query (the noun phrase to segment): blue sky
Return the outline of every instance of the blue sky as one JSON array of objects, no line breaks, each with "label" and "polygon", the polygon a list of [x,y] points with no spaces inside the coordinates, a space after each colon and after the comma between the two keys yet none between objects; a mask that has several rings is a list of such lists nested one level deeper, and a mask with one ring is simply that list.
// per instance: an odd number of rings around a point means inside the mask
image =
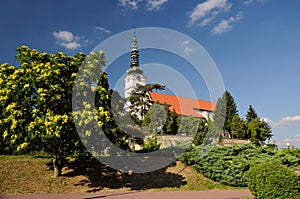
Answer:
[{"label": "blue sky", "polygon": [[[289,141],[296,147],[300,146],[300,107],[299,103],[300,67],[300,1],[296,0],[190,0],[186,1],[178,0],[99,0],[77,1],[56,0],[46,1],[30,0],[26,1],[18,0],[5,0],[1,2],[0,23],[0,63],[7,62],[14,64],[15,49],[21,45],[27,45],[31,48],[51,53],[62,51],[73,56],[77,51],[90,52],[97,44],[114,35],[133,28],[148,27],[161,27],[175,30],[187,35],[202,45],[209,54],[216,64],[222,76],[225,87],[235,98],[241,116],[244,116],[250,103],[261,117],[268,119],[273,128],[276,142],[282,146]],[[125,66],[124,72],[128,64],[128,57],[124,55],[114,63]],[[141,64],[147,64],[147,54],[156,57],[154,52],[141,53]],[[162,59],[162,63],[177,64]],[[205,90],[204,95],[199,97],[207,99]],[[124,41],[130,47],[130,41]],[[143,37],[137,33],[139,40]],[[163,58],[168,60],[168,55]]]}]

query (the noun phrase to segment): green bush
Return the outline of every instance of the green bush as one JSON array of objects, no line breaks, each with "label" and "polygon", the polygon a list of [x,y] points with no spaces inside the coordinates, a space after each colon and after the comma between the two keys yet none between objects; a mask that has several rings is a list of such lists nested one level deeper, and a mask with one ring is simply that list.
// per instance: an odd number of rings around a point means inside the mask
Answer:
[{"label": "green bush", "polygon": [[203,150],[206,148],[201,146],[194,147],[190,147],[179,159],[185,163],[189,165],[193,165],[193,167],[207,177],[213,180],[218,181],[226,185],[236,186],[243,187],[247,187],[247,179],[246,175],[249,170],[252,166],[260,163],[274,161],[280,163],[289,167],[293,167],[299,165],[300,157],[300,152],[296,150],[291,149],[287,151],[283,150],[279,151],[273,147],[258,147],[252,144],[246,145],[218,146],[217,146],[210,149],[208,153],[203,157],[201,155]]},{"label": "green bush", "polygon": [[261,163],[251,167],[247,175],[248,187],[254,196],[255,196],[259,199],[291,199],[300,198],[299,189],[299,182],[296,173],[292,170],[285,166],[279,163],[273,162],[268,162],[266,163]]},{"label": "green bush", "polygon": [[213,180],[218,181],[226,185],[245,187],[247,186],[247,179],[245,175],[251,166],[261,162],[271,160],[271,155],[277,152],[272,150],[266,149],[261,148],[251,144],[247,145],[243,145],[223,146],[214,147],[206,156],[202,158],[198,158],[198,160],[194,166],[194,168],[203,174],[207,177]]},{"label": "green bush", "polygon": [[194,165],[197,161],[198,159],[200,146],[191,146],[184,152],[186,153],[181,154],[178,159],[187,165]]},{"label": "green bush", "polygon": [[141,150],[144,152],[150,152],[155,151],[159,149],[160,149],[160,144],[159,144],[157,139],[157,135],[158,134],[154,133],[150,136],[148,136],[142,146],[143,149]]}]

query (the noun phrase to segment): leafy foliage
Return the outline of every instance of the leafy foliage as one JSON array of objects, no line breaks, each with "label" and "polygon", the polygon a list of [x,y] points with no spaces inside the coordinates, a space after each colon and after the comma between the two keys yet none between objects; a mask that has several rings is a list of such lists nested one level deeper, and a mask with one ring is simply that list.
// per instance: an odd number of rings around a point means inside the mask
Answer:
[{"label": "leafy foliage", "polygon": [[237,115],[234,115],[232,121],[230,125],[232,137],[234,138],[245,139],[250,139],[251,135],[248,134],[247,127],[245,120],[244,120]]},{"label": "leafy foliage", "polygon": [[149,134],[162,132],[163,127],[166,123],[167,114],[168,110],[168,106],[162,105],[158,102],[156,102],[150,106],[143,121],[143,129]]},{"label": "leafy foliage", "polygon": [[219,133],[221,138],[225,137],[228,138],[249,139],[256,144],[260,144],[266,140],[271,138],[273,136],[271,128],[269,124],[262,119],[258,117],[258,116],[253,107],[250,105],[246,115],[246,119],[240,118],[238,114],[237,108],[234,99],[228,91],[225,91],[221,98],[218,99],[216,106],[216,110],[213,117],[213,122],[217,128],[218,133]]},{"label": "leafy foliage", "polygon": [[182,135],[190,135],[195,136],[198,130],[198,126],[199,126],[200,119],[193,116],[186,116],[188,117],[183,117],[180,122],[180,127],[179,125],[178,133]]},{"label": "leafy foliage", "polygon": [[72,96],[72,86],[78,70],[85,57],[83,53],[78,53],[74,56],[68,56],[61,52],[54,54],[49,54],[28,48],[27,46],[22,46],[17,49],[16,59],[20,62],[20,66],[16,68],[7,64],[1,65],[1,79],[0,104],[2,111],[0,123],[3,142],[9,145],[11,152],[23,153],[32,150],[43,150],[54,155],[54,166],[61,164],[61,160],[62,154],[72,151],[81,146],[78,135],[76,133],[72,117],[72,108],[71,104]]},{"label": "leafy foliage", "polygon": [[300,198],[299,188],[300,188],[298,179],[296,173],[292,170],[281,164],[272,162],[268,162],[264,163],[258,164],[250,168],[248,175],[247,181],[248,179],[248,186],[253,195],[261,199],[271,199],[278,198],[287,199]]},{"label": "leafy foliage", "polygon": [[203,144],[206,137],[207,137],[209,124],[210,124],[210,120],[209,122],[205,122],[207,121],[203,119],[200,119],[198,124],[198,128],[197,132],[194,136],[193,140],[193,144],[196,146]]},{"label": "leafy foliage", "polygon": [[166,107],[167,107],[167,116],[166,123],[163,128],[163,133],[166,134],[172,134],[174,135],[178,133],[178,129],[180,124],[180,121],[181,117],[174,111],[176,110],[170,111],[168,105],[166,104],[163,105]]},{"label": "leafy foliage", "polygon": [[269,139],[273,136],[272,134],[271,127],[265,121],[261,120],[258,118],[253,118],[248,124],[248,135],[252,136],[251,137],[251,141],[256,143],[260,141],[265,141],[263,140]]},{"label": "leafy foliage", "polygon": [[187,152],[180,157],[180,160],[189,165],[194,165],[195,169],[203,174],[207,177],[213,180],[221,182],[226,185],[237,186],[247,186],[247,172],[249,171],[250,167],[259,163],[272,161],[276,162],[292,167],[300,164],[300,150],[288,151],[283,150],[279,151],[273,147],[257,147],[251,143],[247,145],[218,146],[212,148],[210,152],[203,157],[202,158],[203,150],[206,150],[206,147],[199,146],[195,147],[191,147]]},{"label": "leafy foliage", "polygon": [[[2,64],[0,68],[0,102],[1,112],[0,123],[1,141],[0,147],[5,149],[5,153],[27,153],[33,150],[42,150],[53,155],[53,164],[55,176],[59,176],[61,171],[64,155],[79,150],[84,150],[82,143],[76,131],[74,121],[74,117],[81,117],[82,125],[89,127],[92,120],[97,120],[96,125],[103,128],[109,139],[118,146],[126,146],[124,139],[124,134],[116,125],[111,113],[111,95],[106,74],[102,72],[102,68],[105,64],[105,57],[103,52],[93,52],[86,56],[82,53],[78,53],[74,56],[68,56],[64,53],[60,52],[54,54],[50,54],[32,49],[26,46],[22,46],[17,49],[16,59],[20,62],[20,66],[17,68],[8,64]],[[79,70],[83,63],[85,66],[82,78],[82,87],[87,88],[88,92],[80,92],[79,98],[87,98],[88,94],[95,93],[95,99],[91,99],[81,104],[76,104],[78,110],[81,108],[85,110],[79,114],[72,111],[72,96],[75,79]],[[86,130],[86,137],[91,137],[91,131]],[[100,75],[100,80],[95,78],[96,74]],[[94,82],[90,85],[86,82]]]},{"label": "leafy foliage", "polygon": [[150,97],[148,93],[154,90],[164,90],[165,88],[165,86],[164,85],[156,84],[147,84],[144,86],[141,85],[136,88],[135,89],[127,99],[130,103],[129,107],[128,107],[130,111],[129,111],[131,116],[132,116],[135,123],[141,126],[142,122],[143,121],[146,114],[152,104]]},{"label": "leafy foliage", "polygon": [[142,146],[143,150],[143,152],[149,152],[157,150],[160,148],[160,144],[159,144],[157,139],[157,135],[158,134],[154,133],[153,134],[147,137],[146,138],[146,139]]}]

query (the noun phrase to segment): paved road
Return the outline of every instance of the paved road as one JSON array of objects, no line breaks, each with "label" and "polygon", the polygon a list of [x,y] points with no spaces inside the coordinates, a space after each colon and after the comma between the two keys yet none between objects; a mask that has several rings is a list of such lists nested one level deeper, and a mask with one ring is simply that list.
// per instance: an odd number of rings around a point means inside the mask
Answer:
[{"label": "paved road", "polygon": [[102,198],[109,199],[153,199],[151,198],[158,199],[227,199],[249,197],[253,197],[249,190],[210,190],[208,191],[198,191],[176,192],[138,192],[116,193],[100,193],[102,192],[97,193],[77,194],[31,194],[9,195],[4,195],[0,196],[1,199],[98,199]]}]

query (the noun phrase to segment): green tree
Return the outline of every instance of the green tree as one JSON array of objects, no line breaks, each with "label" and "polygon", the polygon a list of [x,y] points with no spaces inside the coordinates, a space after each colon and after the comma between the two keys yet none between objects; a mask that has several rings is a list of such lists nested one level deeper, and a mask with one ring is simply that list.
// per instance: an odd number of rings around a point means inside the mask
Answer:
[{"label": "green tree", "polygon": [[269,139],[273,136],[272,133],[271,126],[270,128],[269,124],[264,121],[259,119],[260,118],[255,118],[249,122],[248,127],[248,132],[251,136],[251,141],[255,142],[266,141],[264,140]]},{"label": "green tree", "polygon": [[168,110],[166,110],[166,106],[162,105],[158,102],[154,102],[154,104],[152,104],[147,112],[143,122],[143,129],[149,133],[147,134],[158,133],[162,132],[163,128],[163,127],[166,123],[167,114]]},{"label": "green tree", "polygon": [[[5,64],[1,64],[0,75],[0,105],[2,109],[0,121],[1,135],[1,147],[9,145],[10,151],[16,151],[17,153],[28,152],[32,150],[44,150],[53,156],[54,177],[60,176],[65,154],[71,153],[75,150],[83,150],[83,146],[75,129],[74,118],[81,117],[81,125],[86,125],[87,129],[85,132],[86,136],[94,139],[98,136],[90,136],[92,132],[88,129],[92,120],[96,120],[95,124],[103,129],[109,139],[121,146],[127,146],[122,136],[126,136],[116,125],[111,113],[111,93],[108,83],[106,74],[102,72],[102,68],[105,64],[104,52],[94,52],[86,56],[82,53],[78,53],[74,56],[68,56],[61,52],[50,54],[31,49],[26,46],[22,46],[17,49],[18,54],[15,56],[20,63],[18,68]],[[72,112],[72,96],[75,79],[79,70],[83,63],[85,66],[82,78],[82,87],[89,88],[82,92],[76,92],[81,95],[76,97],[89,99],[80,104],[73,104],[77,110],[83,109],[79,115],[76,111]],[[87,96],[92,93],[95,93],[95,98],[91,99]],[[95,74],[99,74],[102,78],[97,79]],[[92,143],[102,143],[100,141]]]},{"label": "green tree", "polygon": [[[76,76],[76,74],[84,58],[83,54],[79,53],[74,56],[67,56],[63,53],[49,54],[31,49],[25,46],[22,46],[17,49],[16,59],[20,62],[20,66],[13,71],[7,78],[6,82],[1,85],[1,106],[6,107],[2,114],[1,120],[2,132],[2,137],[5,142],[9,142],[12,148],[18,152],[27,152],[30,150],[43,150],[53,155],[54,176],[60,176],[64,153],[71,151],[80,146],[80,142],[72,119],[72,108],[71,104],[72,94],[72,84]],[[7,63],[4,67],[11,68]]]},{"label": "green tree", "polygon": [[195,136],[198,130],[198,126],[199,126],[200,119],[190,115],[191,116],[183,117],[182,117],[178,131],[179,134],[186,135]]},{"label": "green tree", "polygon": [[147,84],[144,86],[138,86],[131,94],[128,98],[127,100],[128,100],[130,104],[128,108],[134,122],[139,125],[141,126],[143,121],[146,114],[153,102],[152,102],[148,93],[153,91],[154,90],[163,90],[165,89],[165,85],[155,84]]},{"label": "green tree", "polygon": [[271,126],[265,121],[262,119],[261,120],[261,126],[264,130],[264,134],[262,138],[264,141],[267,140],[269,140],[273,137],[272,130]]},{"label": "green tree", "polygon": [[[109,89],[107,74],[102,71],[102,69],[106,63],[104,54],[101,50],[100,52],[92,52],[87,55],[81,67],[80,75],[76,79],[74,90],[73,99],[75,98],[78,100],[73,100],[73,107],[76,107],[73,115],[76,122],[80,129],[80,137],[86,146],[93,155],[100,155],[100,153],[104,152],[99,149],[105,150],[107,143],[111,143],[120,148],[126,150],[130,150],[126,139],[131,135],[127,135],[118,125],[118,121],[114,120],[114,114],[119,112],[112,106],[116,105],[120,107],[122,101],[116,92]],[[110,142],[106,141],[107,138]],[[111,153],[115,153],[112,150]]]},{"label": "green tree", "polygon": [[246,115],[246,122],[248,123],[252,120],[259,117],[258,116],[258,115],[254,109],[250,104]]},{"label": "green tree", "polygon": [[247,134],[247,128],[245,120],[241,118],[237,115],[234,115],[234,116],[231,123],[231,133],[234,138],[245,139],[250,139],[250,135]]},{"label": "green tree", "polygon": [[[161,117],[165,115],[160,114],[161,119],[163,119],[163,128],[161,129],[159,129],[158,133],[163,134],[173,135],[177,134],[180,121],[180,115],[179,117],[175,111],[176,110],[170,111],[169,106],[169,105],[165,104],[167,103],[161,104],[157,101],[158,102],[153,102],[155,103],[149,108],[151,109],[154,104],[158,104],[164,108],[164,113],[166,114],[166,118],[163,117]],[[150,116],[150,112],[148,111],[145,116],[145,117],[143,121],[143,126],[147,126],[151,121]]]},{"label": "green tree", "polygon": [[204,140],[206,137],[208,130],[208,124],[205,119],[200,119],[198,126],[198,129],[196,134],[193,139],[193,144],[196,146],[201,145],[204,141]]},{"label": "green tree", "polygon": [[216,110],[213,117],[214,122],[219,129],[228,133],[231,134],[231,123],[234,116],[237,115],[237,107],[233,97],[231,95],[228,91],[225,91],[221,98],[218,99],[216,106]]},{"label": "green tree", "polygon": [[168,105],[167,107],[168,110],[167,114],[167,118],[165,126],[163,128],[163,133],[167,134],[176,135],[178,131],[179,126],[181,118],[175,111],[176,110],[170,111]]}]

